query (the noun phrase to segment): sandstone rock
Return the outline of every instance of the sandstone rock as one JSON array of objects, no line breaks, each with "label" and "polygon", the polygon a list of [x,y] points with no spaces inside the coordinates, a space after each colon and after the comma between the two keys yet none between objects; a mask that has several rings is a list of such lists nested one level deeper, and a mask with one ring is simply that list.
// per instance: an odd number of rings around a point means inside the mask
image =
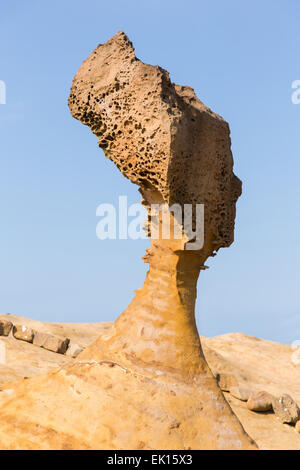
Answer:
[{"label": "sandstone rock", "polygon": [[0,336],[8,336],[13,326],[13,323],[9,321],[4,320],[0,320]]},{"label": "sandstone rock", "polygon": [[[98,144],[126,177],[132,182],[139,185],[143,203],[147,209],[150,217],[154,205],[166,205],[171,215],[171,235],[167,239],[161,234],[165,226],[161,212],[156,218],[154,226],[158,229],[144,258],[150,267],[143,286],[128,307],[117,320],[106,341],[101,338],[83,352],[80,358],[105,359],[112,360],[140,373],[167,374],[171,373],[179,379],[190,379],[206,366],[204,358],[200,351],[200,344],[194,318],[197,279],[201,270],[205,270],[205,261],[221,247],[228,247],[233,240],[236,201],[241,193],[241,181],[234,175],[229,126],[225,121],[201,102],[190,87],[176,85],[171,82],[168,72],[160,67],[145,64],[135,57],[133,45],[124,33],[120,32],[103,45],[99,45],[82,64],[73,81],[68,103],[72,115],[90,128],[98,138]],[[196,225],[196,204],[204,204],[204,240],[202,246],[190,244],[191,232],[171,210],[172,203],[182,208],[189,203],[194,213],[193,221]],[[181,232],[181,240],[174,235],[175,229]],[[153,227],[148,225],[150,236]]]},{"label": "sandstone rock", "polygon": [[56,353],[64,354],[67,350],[70,340],[67,338],[62,339],[53,335],[41,332],[35,331],[34,333],[34,337],[33,344],[34,344],[48,350],[52,351]]},{"label": "sandstone rock", "polygon": [[34,333],[32,329],[27,327],[24,325],[15,324],[14,326],[13,324],[13,335],[16,339],[24,341],[31,343],[33,342]]},{"label": "sandstone rock", "polygon": [[261,392],[253,392],[250,396],[247,402],[247,408],[252,411],[260,412],[264,412],[272,410],[272,404],[274,397],[270,394],[269,393],[264,391],[259,391]]},{"label": "sandstone rock", "polygon": [[[108,449],[138,449],[142,445],[146,449],[182,449],[183,443],[186,449],[256,449],[255,445],[230,409],[204,358],[194,316],[197,282],[200,271],[205,269],[205,261],[221,247],[228,247],[233,241],[236,202],[241,192],[241,181],[234,175],[229,126],[225,121],[201,102],[190,87],[176,85],[170,81],[168,72],[160,67],[145,64],[136,57],[132,44],[124,33],[120,32],[103,45],[99,45],[83,63],[73,81],[68,105],[73,116],[89,127],[98,138],[98,144],[126,177],[138,185],[150,218],[153,205],[164,205],[171,216],[171,235],[165,238],[162,233],[166,226],[162,213],[155,214],[155,225],[148,224],[148,233],[152,238],[144,259],[150,266],[143,286],[106,336],[99,338],[73,361],[54,374],[24,381],[16,387],[16,397],[5,408],[5,427],[3,431],[0,405],[0,447],[24,444],[17,440],[14,416],[16,412],[27,446]],[[187,203],[194,214],[185,226],[178,212],[174,213],[173,203],[182,210]],[[196,216],[197,204],[205,204],[204,219]],[[201,227],[194,243],[190,243],[195,237],[192,230]],[[46,430],[48,426],[51,430],[51,444]],[[87,433],[85,422],[91,423]],[[64,429],[63,439],[58,435]]]},{"label": "sandstone rock", "polygon": [[68,348],[66,352],[66,355],[70,356],[74,358],[76,358],[83,350],[84,349],[80,346],[74,343],[71,343]]},{"label": "sandstone rock", "polygon": [[222,391],[224,391],[228,392],[233,388],[237,388],[239,385],[237,380],[235,376],[231,374],[229,374],[217,373],[216,376],[217,381]]},{"label": "sandstone rock", "polygon": [[202,202],[205,206],[205,223],[206,235],[201,252],[205,259],[221,247],[228,247],[233,241],[235,210],[235,203],[241,193],[241,181],[233,174],[233,160],[231,150],[230,133],[228,123],[200,101],[192,88],[175,84],[170,80],[169,73],[161,67],[149,65],[142,62],[135,56],[134,47],[126,35],[121,31],[103,45],[99,45],[82,64],[73,81],[68,103],[72,115],[90,128],[98,139],[98,144],[124,175],[132,182],[139,185],[146,200],[145,189],[155,191],[158,198],[170,206],[174,203],[181,205],[188,204],[196,205]]},{"label": "sandstone rock", "polygon": [[248,401],[248,400],[250,396],[253,392],[252,390],[238,386],[239,387],[233,386],[235,387],[231,387],[229,391],[232,396],[242,401]]},{"label": "sandstone rock", "polygon": [[275,398],[272,403],[273,409],[277,418],[283,423],[291,424],[295,424],[300,418],[300,411],[298,406],[291,396],[287,394],[282,394],[279,398]]},{"label": "sandstone rock", "polygon": [[295,429],[299,434],[300,432],[300,421],[299,419],[296,423],[295,428]]},{"label": "sandstone rock", "polygon": [[[171,215],[171,234],[168,239],[162,235],[165,225],[161,214],[157,215],[154,226],[148,223],[148,234],[151,238],[151,245],[143,259],[150,267],[144,284],[128,307],[118,319],[107,337],[99,339],[81,353],[80,360],[109,360],[119,364],[126,370],[154,377],[170,377],[174,380],[190,382],[199,380],[199,390],[205,395],[205,390],[201,384],[205,376],[207,390],[214,390],[221,410],[224,402],[214,378],[211,374],[200,351],[200,344],[194,317],[197,279],[201,270],[206,269],[205,261],[221,247],[229,246],[233,240],[235,212],[235,203],[241,192],[241,181],[234,175],[228,124],[200,101],[190,87],[176,85],[171,82],[168,72],[160,67],[145,64],[136,58],[132,44],[124,33],[120,32],[105,44],[97,47],[82,65],[74,78],[69,99],[69,107],[73,116],[89,127],[98,139],[98,144],[107,156],[131,182],[139,185],[143,203],[148,212],[148,222],[151,218],[153,205],[165,205]],[[173,215],[171,207],[174,203],[182,210],[187,203],[192,207],[194,216],[191,226],[197,226],[195,205],[203,203],[205,207],[204,216],[204,243],[191,246],[191,232],[177,215]],[[204,413],[213,405],[213,401],[206,401]],[[183,235],[179,240],[174,234],[176,230]],[[228,420],[227,429],[232,425]]]},{"label": "sandstone rock", "polygon": [[63,354],[67,351],[68,345],[70,340],[67,338],[63,339],[50,335],[49,336],[43,345],[43,348],[57,353]]},{"label": "sandstone rock", "polygon": [[[300,403],[300,375],[295,375],[295,368],[290,368],[290,346],[264,340],[237,333],[233,333],[220,336],[207,338],[202,336],[201,341],[211,370],[218,371],[223,371],[239,378],[244,374],[245,386],[257,390],[256,385],[260,384],[259,390],[267,390],[275,396],[280,396],[283,390]],[[271,414],[250,412],[242,401],[233,398],[231,394],[225,393],[226,399],[248,433],[258,444],[260,448],[272,450],[300,450],[300,436],[293,426],[283,424]],[[9,343],[9,351],[7,355],[7,364],[0,367],[0,389],[6,382],[10,382],[8,388],[12,388],[11,382],[21,380],[24,375],[31,377],[52,372],[56,364],[57,368],[68,363],[71,357],[61,354],[57,354],[29,344],[22,341],[13,340],[8,337],[2,337],[0,341]],[[14,323],[23,324],[35,330],[43,331],[62,337],[69,337],[72,342],[86,347],[94,341],[98,335],[108,335],[108,328],[104,328],[100,322],[87,324],[49,323],[36,324],[28,319],[14,317],[8,319]],[[213,351],[219,355],[225,354],[228,365],[211,362],[211,355],[207,354],[208,346]],[[4,426],[4,430],[0,434],[0,442],[3,443],[5,428],[4,417],[0,418],[0,427]],[[83,379],[84,387],[88,388],[87,380]],[[22,436],[21,427],[15,432]],[[49,434],[48,443],[54,444]],[[60,410],[60,399],[56,409]],[[89,367],[81,364],[82,369]],[[272,376],[272,384],[268,383]],[[30,379],[30,384],[33,389],[33,384]],[[179,425],[178,432],[182,433]],[[66,424],[64,430],[68,432]],[[10,435],[6,439],[12,439]],[[39,439],[37,445],[41,445]],[[79,342],[82,337],[83,343]]]},{"label": "sandstone rock", "polygon": [[48,333],[44,333],[39,331],[34,330],[34,333],[33,344],[40,347],[43,347],[46,341],[50,335]]}]

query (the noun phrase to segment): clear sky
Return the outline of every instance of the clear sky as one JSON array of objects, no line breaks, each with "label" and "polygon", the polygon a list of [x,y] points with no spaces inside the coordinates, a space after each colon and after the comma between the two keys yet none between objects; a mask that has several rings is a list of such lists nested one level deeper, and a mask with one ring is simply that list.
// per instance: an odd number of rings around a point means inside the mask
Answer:
[{"label": "clear sky", "polygon": [[52,0],[34,1],[0,0],[0,78],[7,86],[6,105],[0,104],[0,313],[9,312],[42,320],[87,322],[113,320],[124,310],[134,295],[134,290],[142,285],[147,267],[141,259],[149,240],[100,240],[96,238],[96,207],[103,202],[117,203],[119,195],[127,195],[130,202],[140,202],[138,188],[123,177],[97,146],[97,140],[90,130],[71,117],[67,105],[67,98],[73,77],[82,62],[96,46],[123,29],[134,43],[137,56],[145,62],[167,68],[174,82],[193,87],[201,100],[230,123],[236,174],[243,180],[243,194],[238,203],[234,245],[208,260],[209,270],[202,272],[198,284],[197,321],[201,334],[213,335],[236,331],[278,341],[289,342],[300,338],[299,268],[300,264],[299,180],[300,174],[299,149],[300,106],[292,103],[292,82],[300,79],[299,53],[300,35],[300,0],[254,0],[247,2],[236,0],[111,0]]}]

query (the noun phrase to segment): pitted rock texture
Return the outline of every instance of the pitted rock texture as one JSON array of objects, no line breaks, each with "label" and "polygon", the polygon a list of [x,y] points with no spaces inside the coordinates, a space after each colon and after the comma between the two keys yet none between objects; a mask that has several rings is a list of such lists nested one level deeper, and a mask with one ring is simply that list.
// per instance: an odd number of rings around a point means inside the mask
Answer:
[{"label": "pitted rock texture", "polygon": [[272,403],[274,412],[276,416],[283,423],[291,424],[295,424],[299,421],[300,417],[300,410],[297,404],[291,396],[287,394],[284,394],[278,398],[274,398]]},{"label": "pitted rock texture", "polygon": [[[205,261],[215,250],[232,242],[236,200],[240,193],[240,181],[233,175],[228,124],[199,101],[191,88],[173,85],[166,70],[144,64],[135,57],[134,49],[125,34],[121,32],[94,51],[81,67],[74,79],[69,100],[70,112],[94,132],[106,154],[131,181],[139,185],[146,206],[163,201],[168,204],[205,204],[205,241],[203,249],[198,251],[186,250],[183,242],[175,237],[152,239],[144,259],[150,265],[145,282],[131,303],[107,332],[77,356],[73,363],[63,366],[58,372],[9,386],[10,399],[4,394],[0,407],[0,448],[54,448],[135,449],[257,449],[255,445],[229,407],[203,355],[194,317],[197,279]],[[157,224],[160,228],[164,222],[160,217]],[[49,431],[54,438],[49,441]]]},{"label": "pitted rock texture", "polygon": [[169,206],[173,204],[205,204],[205,245],[203,250],[208,256],[221,247],[229,246],[233,240],[235,209],[235,203],[241,192],[241,181],[232,173],[233,163],[229,126],[221,117],[214,113],[197,98],[193,89],[189,87],[176,85],[171,82],[168,72],[161,67],[145,64],[136,57],[133,46],[127,36],[121,31],[104,44],[97,47],[82,65],[74,78],[69,99],[69,107],[73,116],[88,126],[97,137],[99,145],[104,151],[106,156],[114,162],[124,175],[143,189],[154,189],[158,191]]}]

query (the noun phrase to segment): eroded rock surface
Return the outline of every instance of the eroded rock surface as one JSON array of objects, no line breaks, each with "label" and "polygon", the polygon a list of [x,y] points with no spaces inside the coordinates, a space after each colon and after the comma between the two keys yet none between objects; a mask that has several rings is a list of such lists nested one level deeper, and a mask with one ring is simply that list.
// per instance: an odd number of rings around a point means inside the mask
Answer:
[{"label": "eroded rock surface", "polygon": [[161,67],[145,64],[136,57],[133,46],[124,32],[120,32],[103,45],[99,45],[82,65],[74,78],[69,99],[69,107],[73,116],[88,126],[98,138],[98,143],[108,158],[112,160],[124,175],[143,189],[155,189],[169,206],[173,204],[205,204],[205,249],[201,251],[209,255],[218,248],[228,246],[232,243],[235,213],[235,203],[241,192],[241,182],[232,172],[233,164],[229,126],[221,117],[213,112],[199,100],[192,88],[172,83],[168,72]]},{"label": "eroded rock surface", "polygon": [[[300,382],[299,365],[295,366],[291,360],[291,355],[293,351],[289,345],[284,345],[241,334],[228,334],[213,338],[201,337],[201,342],[205,351],[205,357],[214,373],[224,371],[233,374],[244,387],[257,390],[267,390],[278,397],[287,392],[300,404]],[[48,373],[64,364],[73,363],[74,359],[65,355],[57,354],[35,346],[30,343],[16,340],[11,336],[1,338],[1,343],[6,344],[6,364],[0,364],[0,396],[4,400],[12,394],[17,382],[25,376],[31,377]],[[231,406],[238,416],[249,435],[255,440],[261,449],[300,449],[300,436],[296,431],[300,432],[300,420],[295,427],[280,422],[273,413],[256,413],[249,410],[244,402],[233,397],[231,388],[230,393],[224,393]],[[46,333],[68,337],[75,342],[83,341],[85,347],[89,345],[100,335],[106,335],[112,324],[108,323],[75,324],[38,322],[30,319],[13,315],[0,315],[0,319],[9,320]],[[49,447],[53,446],[53,438],[57,439],[49,426],[48,443]],[[64,439],[67,432],[67,424],[64,433]]]},{"label": "eroded rock surface", "polygon": [[270,394],[269,393],[264,391],[259,391],[261,392],[253,392],[250,396],[247,402],[247,408],[252,411],[258,412],[262,412],[271,411],[272,409],[272,404],[275,397]]},{"label": "eroded rock surface", "polygon": [[240,400],[245,402],[248,401],[250,396],[253,392],[249,389],[242,387],[237,386],[231,388],[230,391],[231,396],[232,396]]},{"label": "eroded rock surface", "polygon": [[12,322],[4,320],[0,320],[0,336],[8,336],[11,331],[13,326]]},{"label": "eroded rock surface", "polygon": [[[196,204],[204,204],[205,210],[204,225],[204,246],[198,251],[185,249],[190,236],[185,232],[182,240],[161,238],[161,229],[159,239],[153,239],[144,259],[150,266],[143,288],[139,290],[131,304],[115,323],[109,337],[100,339],[79,357],[86,358],[114,360],[128,367],[155,375],[169,373],[192,380],[199,376],[199,371],[206,367],[202,354],[194,317],[197,279],[206,259],[223,246],[229,246],[233,239],[235,212],[235,203],[241,191],[241,183],[234,174],[228,124],[200,101],[191,88],[172,84],[167,71],[157,66],[145,64],[136,58],[132,44],[124,33],[120,32],[103,45],[99,45],[82,65],[74,78],[69,99],[69,105],[72,115],[91,128],[106,156],[112,160],[127,178],[140,186],[144,204],[150,214],[153,204],[190,204],[195,208]],[[162,218],[157,222],[162,230]]]},{"label": "eroded rock surface", "polygon": [[300,410],[297,404],[291,396],[287,394],[283,394],[278,398],[274,398],[272,403],[274,412],[276,416],[281,422],[294,425],[299,421],[300,417]]},{"label": "eroded rock surface", "polygon": [[[161,237],[153,238],[144,260],[150,266],[144,285],[110,330],[82,352],[72,364],[66,364],[57,372],[13,385],[13,400],[4,397],[0,411],[0,445],[4,448],[80,448],[111,449],[250,449],[256,448],[225,400],[221,391],[204,358],[194,318],[197,279],[206,259],[220,248],[229,246],[233,240],[236,201],[241,191],[241,183],[234,174],[228,124],[199,101],[192,88],[175,85],[170,81],[168,73],[159,67],[145,64],[136,58],[132,44],[124,33],[120,32],[103,45],[99,45],[82,65],[73,81],[69,102],[71,114],[92,129],[105,153],[132,182],[138,184],[149,214],[153,204],[178,204],[181,208],[186,204],[205,204],[204,246],[196,250],[186,249],[191,237],[184,228],[182,239]],[[164,220],[158,215],[157,226],[162,229]],[[172,217],[173,230],[181,222]]]},{"label": "eroded rock surface", "polygon": [[31,343],[33,342],[34,334],[33,330],[29,328],[24,325],[15,324],[13,327],[13,336],[17,339]]}]

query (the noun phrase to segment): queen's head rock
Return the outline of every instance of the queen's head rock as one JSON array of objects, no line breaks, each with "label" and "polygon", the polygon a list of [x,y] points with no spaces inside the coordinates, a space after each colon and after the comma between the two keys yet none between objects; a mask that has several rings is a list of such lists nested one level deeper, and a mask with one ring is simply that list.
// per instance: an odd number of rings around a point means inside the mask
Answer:
[{"label": "queen's head rock", "polygon": [[82,65],[74,78],[69,99],[69,107],[73,116],[89,127],[98,139],[98,143],[106,155],[130,181],[140,186],[143,196],[148,195],[149,191],[156,192],[156,202],[164,201],[167,205],[204,204],[205,210],[205,241],[202,252],[209,256],[221,247],[228,247],[233,241],[235,210],[235,203],[241,192],[241,181],[233,174],[233,160],[231,150],[230,131],[227,122],[200,101],[192,88],[175,84],[170,80],[169,73],[161,67],[146,64],[137,58],[132,44],[125,33],[121,31],[104,44],[97,47]]},{"label": "queen's head rock", "polygon": [[[200,101],[190,87],[176,85],[171,82],[168,72],[160,67],[146,64],[136,57],[132,43],[122,31],[103,44],[98,46],[82,64],[74,78],[69,98],[69,107],[73,116],[91,129],[104,153],[130,181],[138,185],[150,219],[153,205],[166,205],[171,215],[172,229],[169,237],[163,237],[164,219],[160,212],[157,216],[158,237],[154,237],[152,224],[147,224],[151,240],[143,260],[150,265],[143,287],[137,291],[131,303],[108,330],[69,363],[53,373],[19,382],[10,388],[10,396],[0,395],[0,448],[57,449],[255,449],[256,445],[246,433],[226,401],[203,355],[195,320],[195,305],[198,277],[208,257],[215,255],[219,248],[229,246],[233,240],[236,202],[241,192],[241,183],[234,173],[228,124]],[[204,207],[204,236],[202,246],[191,247],[192,235],[197,222],[197,211],[193,211],[191,225],[187,229],[179,215],[170,209],[175,205],[182,209],[187,205]],[[183,237],[177,238],[174,230],[179,227]]]},{"label": "queen's head rock", "polygon": [[[74,78],[69,98],[69,107],[73,116],[89,127],[97,137],[99,146],[129,180],[138,185],[150,220],[153,206],[163,204],[169,208],[174,228],[181,227],[182,239],[176,238],[174,230],[170,232],[170,238],[163,236],[163,227],[165,219],[161,216],[157,218],[158,236],[152,236],[153,225],[148,224],[148,233],[151,237],[151,245],[143,259],[151,265],[143,287],[139,290],[130,305],[117,320],[110,336],[98,342],[82,354],[86,358],[113,358],[130,367],[153,374],[173,373],[179,377],[194,380],[204,363],[194,316],[197,280],[207,258],[216,254],[218,248],[229,246],[233,240],[236,201],[241,192],[241,181],[234,175],[229,126],[225,121],[201,102],[190,87],[176,85],[170,80],[169,73],[160,67],[146,64],[137,58],[132,44],[125,33],[121,31],[104,44],[98,46],[82,64]],[[200,247],[191,243],[197,223],[197,205],[203,205],[203,239]],[[183,212],[188,204],[192,209],[191,231],[187,231],[182,219],[171,208],[176,205]]]}]

